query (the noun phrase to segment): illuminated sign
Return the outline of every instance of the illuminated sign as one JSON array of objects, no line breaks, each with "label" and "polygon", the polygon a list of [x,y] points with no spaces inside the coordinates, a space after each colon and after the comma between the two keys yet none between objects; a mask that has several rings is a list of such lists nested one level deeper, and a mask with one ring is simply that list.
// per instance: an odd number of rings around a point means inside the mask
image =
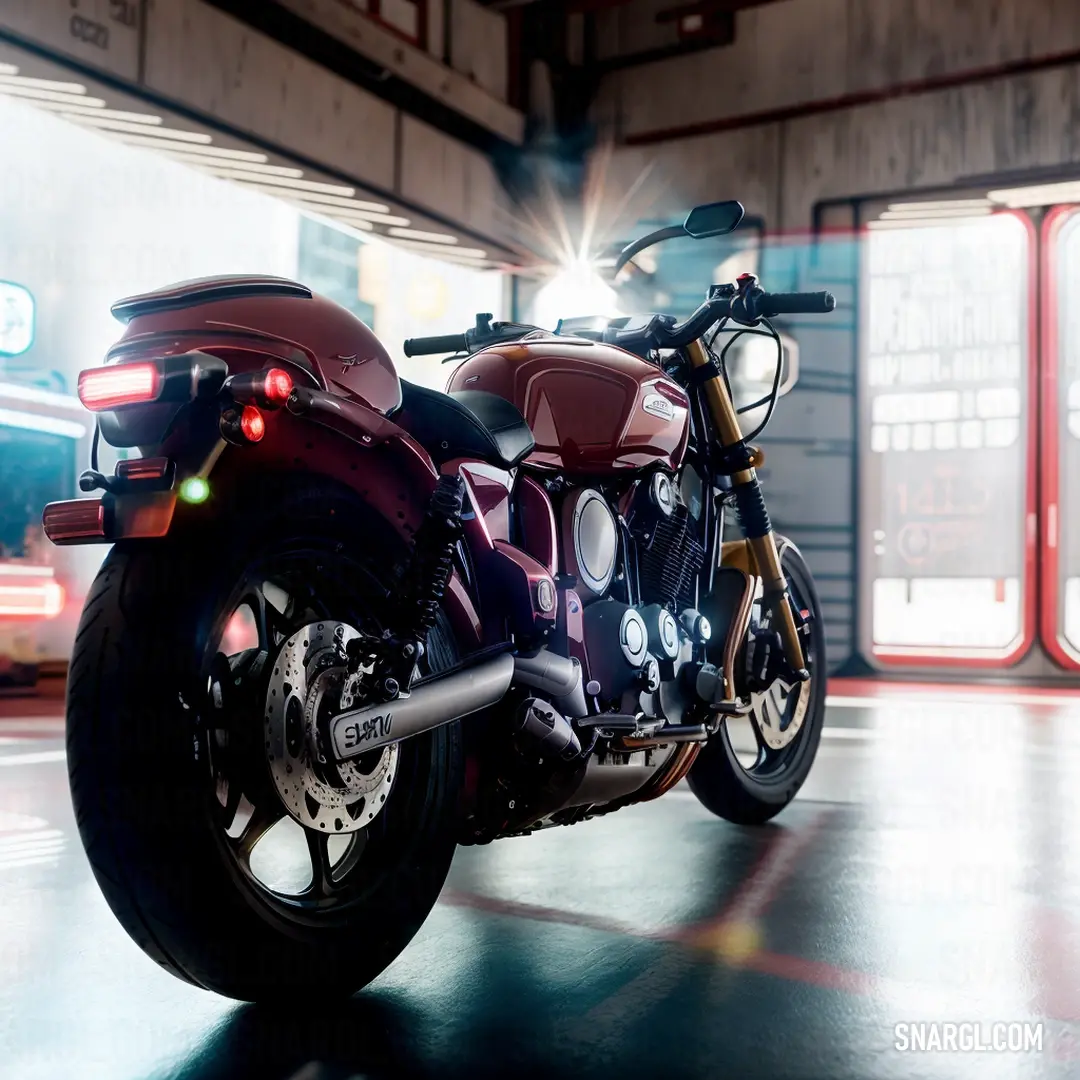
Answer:
[{"label": "illuminated sign", "polygon": [[0,281],[0,356],[17,356],[27,351],[34,342],[35,306],[31,293],[25,288],[13,283]]}]

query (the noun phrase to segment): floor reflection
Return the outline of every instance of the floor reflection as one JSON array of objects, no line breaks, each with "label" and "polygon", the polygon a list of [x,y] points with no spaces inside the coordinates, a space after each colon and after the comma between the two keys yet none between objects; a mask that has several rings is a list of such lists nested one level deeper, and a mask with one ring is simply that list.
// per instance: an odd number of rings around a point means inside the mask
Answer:
[{"label": "floor reflection", "polygon": [[[1080,775],[1080,711],[1068,702],[915,698],[835,707],[808,792],[769,827],[739,830],[709,817],[688,791],[581,826],[459,852],[441,903],[410,947],[369,990],[346,1003],[297,1001],[278,1009],[236,1005],[172,980],[130,943],[104,905],[75,835],[58,739],[28,737],[9,723],[0,756],[38,755],[0,773],[0,965],[0,1075],[18,1080],[204,1080],[354,1080],[364,1078],[567,1077],[789,1077],[793,1080],[1069,1077],[1080,1067],[1080,837],[1074,812]],[[1046,1042],[1041,1054],[902,1054],[894,1048],[897,1023],[996,1020],[1043,1022]]]}]

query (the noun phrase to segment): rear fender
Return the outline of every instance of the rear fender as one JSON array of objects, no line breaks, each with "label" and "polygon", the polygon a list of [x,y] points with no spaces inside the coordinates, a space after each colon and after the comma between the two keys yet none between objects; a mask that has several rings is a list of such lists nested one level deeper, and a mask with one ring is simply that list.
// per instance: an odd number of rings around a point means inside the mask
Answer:
[{"label": "rear fender", "polygon": [[[356,402],[319,391],[297,389],[295,407],[265,413],[266,434],[258,444],[236,447],[220,441],[200,467],[179,468],[172,488],[167,491],[132,491],[47,505],[43,520],[47,537],[57,544],[100,543],[164,537],[179,527],[197,527],[200,517],[242,513],[253,489],[266,487],[269,481],[298,485],[325,477],[352,490],[409,545],[420,525],[439,474],[424,450],[391,420]],[[443,602],[463,653],[481,645],[480,622],[475,603],[463,583],[457,579],[447,591]],[[197,473],[208,478],[212,496],[204,503],[191,507],[178,499],[177,488],[184,477]],[[160,452],[178,454],[166,441]]]}]

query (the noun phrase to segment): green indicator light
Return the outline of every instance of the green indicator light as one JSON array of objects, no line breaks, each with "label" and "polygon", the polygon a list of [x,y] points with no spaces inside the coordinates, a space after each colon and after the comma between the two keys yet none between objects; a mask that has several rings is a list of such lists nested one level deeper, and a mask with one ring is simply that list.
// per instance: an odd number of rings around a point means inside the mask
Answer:
[{"label": "green indicator light", "polygon": [[188,503],[197,504],[204,502],[209,497],[210,489],[207,479],[197,476],[192,476],[183,481],[179,489],[179,497]]}]

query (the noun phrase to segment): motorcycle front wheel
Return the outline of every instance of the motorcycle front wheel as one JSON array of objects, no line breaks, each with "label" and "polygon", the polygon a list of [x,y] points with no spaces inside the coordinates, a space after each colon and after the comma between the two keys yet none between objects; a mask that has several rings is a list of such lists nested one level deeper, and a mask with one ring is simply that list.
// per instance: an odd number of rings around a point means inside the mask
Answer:
[{"label": "motorcycle front wheel", "polygon": [[[791,802],[807,778],[816,755],[825,718],[826,677],[825,634],[820,603],[812,576],[802,554],[791,542],[782,541],[780,555],[792,602],[809,615],[809,639],[804,641],[805,660],[810,676],[809,681],[789,687],[778,680],[764,692],[751,694],[752,709],[749,718],[726,719],[698,755],[688,775],[687,783],[704,807],[734,824],[761,824],[771,819]],[[760,619],[760,599],[754,605],[754,620]]]},{"label": "motorcycle front wheel", "polygon": [[[111,908],[135,942],[164,968],[186,981],[236,999],[303,1001],[352,994],[380,974],[406,946],[430,912],[443,885],[455,849],[454,816],[463,770],[459,725],[451,724],[364,756],[345,769],[319,762],[303,748],[310,718],[300,706],[273,710],[274,694],[295,695],[296,670],[285,671],[285,649],[311,662],[300,678],[330,699],[341,692],[344,667],[336,658],[334,636],[379,635],[392,612],[406,554],[396,535],[346,492],[311,489],[268,501],[273,510],[244,512],[212,528],[184,530],[161,541],[116,546],[106,559],[86,600],[69,672],[67,742],[70,781],[79,831],[97,881]],[[457,656],[448,626],[442,619],[428,640],[427,671],[451,665]],[[275,716],[291,749],[283,775],[269,727]]]}]

